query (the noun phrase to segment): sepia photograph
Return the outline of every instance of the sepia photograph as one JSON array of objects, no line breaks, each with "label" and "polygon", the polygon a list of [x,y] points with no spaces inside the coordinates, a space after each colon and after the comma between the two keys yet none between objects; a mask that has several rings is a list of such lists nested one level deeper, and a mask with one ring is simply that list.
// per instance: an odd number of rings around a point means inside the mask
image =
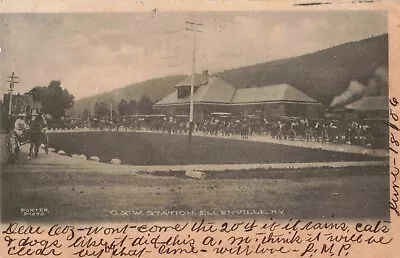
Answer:
[{"label": "sepia photograph", "polygon": [[390,220],[389,124],[389,43],[388,14],[386,10],[371,10],[191,11],[164,11],[154,7],[144,12],[27,13],[0,13],[0,74],[1,222],[23,221],[34,222],[104,222],[256,218],[261,219]]}]

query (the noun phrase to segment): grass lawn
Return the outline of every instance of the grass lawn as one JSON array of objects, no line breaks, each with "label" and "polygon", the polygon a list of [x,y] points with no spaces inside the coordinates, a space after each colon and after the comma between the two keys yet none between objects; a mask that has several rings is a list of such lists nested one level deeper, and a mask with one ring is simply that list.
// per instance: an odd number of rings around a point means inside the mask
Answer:
[{"label": "grass lawn", "polygon": [[113,158],[120,158],[123,164],[142,165],[169,165],[192,164],[232,164],[265,163],[311,162],[356,161],[377,160],[382,159],[364,155],[335,152],[317,149],[311,149],[261,142],[245,141],[234,139],[228,139],[194,136],[190,144],[187,140],[187,136],[139,132],[75,132],[71,133],[53,133],[49,134],[50,145],[57,150],[63,149],[67,154],[83,154],[88,157],[97,155],[101,161],[108,162]]}]

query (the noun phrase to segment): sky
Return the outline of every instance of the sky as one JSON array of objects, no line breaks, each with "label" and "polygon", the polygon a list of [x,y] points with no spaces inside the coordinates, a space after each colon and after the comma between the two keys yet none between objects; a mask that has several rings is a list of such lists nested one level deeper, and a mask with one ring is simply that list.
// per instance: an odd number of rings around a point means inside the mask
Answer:
[{"label": "sky", "polygon": [[14,71],[20,78],[15,91],[21,93],[27,92],[35,86],[47,86],[51,80],[60,80],[62,86],[78,99],[119,88],[137,82],[173,74],[191,74],[192,66],[193,33],[184,29],[187,21],[194,21],[203,24],[196,36],[196,71],[200,72],[206,69],[212,72],[306,54],[337,45],[387,33],[388,29],[387,13],[383,11],[278,11],[271,12],[155,12],[105,13],[14,13],[0,14],[0,90],[1,96],[8,90],[7,77]]}]

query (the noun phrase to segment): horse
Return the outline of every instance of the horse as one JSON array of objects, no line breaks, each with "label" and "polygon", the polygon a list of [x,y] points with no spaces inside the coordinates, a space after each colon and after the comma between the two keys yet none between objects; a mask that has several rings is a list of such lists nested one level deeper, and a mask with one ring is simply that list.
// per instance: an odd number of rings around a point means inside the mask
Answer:
[{"label": "horse", "polygon": [[307,141],[311,141],[314,134],[313,129],[313,128],[307,119],[306,121],[305,119],[305,125],[304,123],[305,129],[305,133],[306,139]]},{"label": "horse", "polygon": [[214,119],[212,120],[211,120],[208,126],[208,131],[210,135],[214,135],[217,136],[218,134],[218,132],[220,128],[220,124],[219,120]]},{"label": "horse", "polygon": [[323,125],[322,122],[316,120],[313,126],[313,136],[315,140],[315,141],[320,142],[318,141],[325,142],[325,130]]},{"label": "horse", "polygon": [[283,121],[285,122],[278,122],[278,129],[277,139],[282,139],[286,140],[287,139],[294,140],[295,134],[295,133],[291,126],[291,122],[287,121]]},{"label": "horse", "polygon": [[270,127],[271,137],[274,139],[278,139],[280,130],[280,126],[278,122],[274,122]]},{"label": "horse", "polygon": [[232,132],[233,127],[231,123],[227,121],[225,122],[224,123],[221,129],[222,131],[222,135],[225,136],[230,136]]},{"label": "horse", "polygon": [[330,123],[325,125],[325,128],[326,136],[330,143],[336,143],[340,141],[340,132],[338,124],[334,122],[330,122]]},{"label": "horse", "polygon": [[249,128],[250,128],[248,123],[246,122],[244,122],[244,123],[240,125],[240,135],[242,139],[248,139],[249,133]]},{"label": "horse", "polygon": [[292,124],[292,128],[295,132],[295,133],[299,140],[305,140],[310,141],[311,139],[311,134],[308,121],[306,120],[299,120],[294,124]]},{"label": "horse", "polygon": [[44,124],[40,117],[37,117],[32,123],[30,127],[29,128],[27,135],[28,141],[30,145],[28,158],[32,157],[33,151],[34,149],[34,156],[37,157],[38,155],[39,149],[42,142],[45,146],[45,151],[47,155],[48,153],[48,140],[47,135],[44,130]]}]

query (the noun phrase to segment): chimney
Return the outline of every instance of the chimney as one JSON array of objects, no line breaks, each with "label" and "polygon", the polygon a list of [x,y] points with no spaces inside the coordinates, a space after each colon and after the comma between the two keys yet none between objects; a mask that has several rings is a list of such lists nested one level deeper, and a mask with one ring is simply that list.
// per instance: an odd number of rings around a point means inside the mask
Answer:
[{"label": "chimney", "polygon": [[202,83],[200,84],[204,84],[203,85],[208,83],[209,78],[209,74],[208,70],[203,70],[202,74],[201,78],[202,76]]}]

